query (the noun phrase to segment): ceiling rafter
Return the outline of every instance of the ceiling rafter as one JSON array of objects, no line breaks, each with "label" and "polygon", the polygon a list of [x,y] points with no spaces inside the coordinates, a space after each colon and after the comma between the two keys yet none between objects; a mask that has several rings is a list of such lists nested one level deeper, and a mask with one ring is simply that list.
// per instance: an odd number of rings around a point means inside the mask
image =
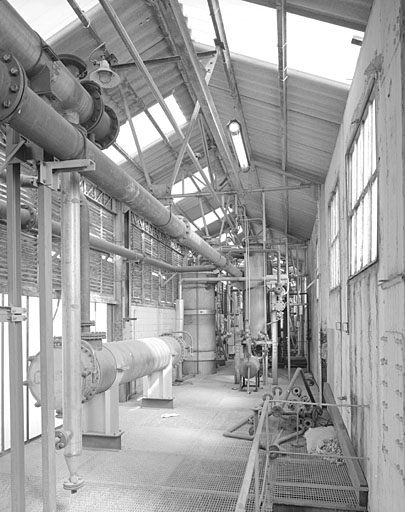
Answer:
[{"label": "ceiling rafter", "polygon": [[[372,6],[373,0],[288,0],[287,12],[294,14],[341,26],[361,31],[365,31]],[[243,0],[247,2],[276,9],[278,0]]]}]

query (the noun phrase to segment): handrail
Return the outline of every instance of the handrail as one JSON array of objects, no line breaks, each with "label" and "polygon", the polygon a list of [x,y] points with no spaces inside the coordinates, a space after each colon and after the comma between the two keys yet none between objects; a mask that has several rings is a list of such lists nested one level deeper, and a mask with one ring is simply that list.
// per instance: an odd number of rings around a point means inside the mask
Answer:
[{"label": "handrail", "polygon": [[[255,512],[259,512],[259,454],[261,433],[262,433],[264,422],[268,417],[269,397],[267,397],[262,408],[259,421],[253,441],[246,467],[245,473],[238,499],[235,510],[235,512],[241,512],[246,510],[246,504],[253,475],[255,479]],[[265,478],[264,480],[264,486],[265,484]]]}]

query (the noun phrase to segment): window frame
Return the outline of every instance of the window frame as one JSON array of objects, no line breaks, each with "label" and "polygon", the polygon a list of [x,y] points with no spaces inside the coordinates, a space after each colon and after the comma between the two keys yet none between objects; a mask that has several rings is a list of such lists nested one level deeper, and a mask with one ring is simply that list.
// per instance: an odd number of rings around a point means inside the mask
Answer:
[{"label": "window frame", "polygon": [[[377,109],[376,94],[371,90],[357,123],[357,127],[350,142],[346,157],[347,207],[347,211],[349,242],[349,278],[357,275],[378,261],[378,199],[379,188],[378,184],[379,166],[377,147],[377,128],[376,115]],[[371,152],[365,158],[364,151],[364,137],[369,137],[366,141],[371,148]],[[353,173],[353,162],[356,167],[362,169],[361,175]],[[363,214],[368,202],[368,216]],[[363,234],[359,242],[358,238],[359,232]],[[368,169],[365,169],[365,162],[368,163]],[[364,236],[366,226],[367,240]],[[355,153],[355,161],[352,160]]]},{"label": "window frame", "polygon": [[329,276],[330,290],[333,290],[341,286],[341,271],[340,267],[341,265],[340,242],[341,224],[340,220],[340,194],[339,183],[336,184],[331,195],[328,207],[329,223]]}]

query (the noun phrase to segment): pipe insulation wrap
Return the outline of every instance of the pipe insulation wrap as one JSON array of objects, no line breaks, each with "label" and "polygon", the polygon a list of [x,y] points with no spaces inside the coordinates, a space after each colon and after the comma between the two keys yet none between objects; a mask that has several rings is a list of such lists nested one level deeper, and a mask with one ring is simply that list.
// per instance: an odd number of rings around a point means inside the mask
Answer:
[{"label": "pipe insulation wrap", "polygon": [[112,342],[104,344],[104,348],[110,351],[113,355],[115,359],[117,371],[117,383],[123,384],[147,375],[149,375],[164,368],[170,364],[171,360],[171,350],[167,344],[162,340],[158,338],[148,338],[146,339],[138,339],[134,341],[129,340],[118,343]]},{"label": "pipe insulation wrap", "polygon": [[[94,349],[89,342],[82,340],[81,345],[81,359],[76,371],[81,377],[81,401],[88,401],[96,394],[107,391],[114,384],[123,384],[151,374],[165,368],[169,365],[175,366],[183,361],[184,355],[183,342],[172,336],[164,336],[103,343],[100,350]],[[55,409],[63,409],[62,372],[63,363],[62,355],[63,342],[55,344],[54,351],[55,381],[54,388],[55,398],[54,403]],[[41,404],[40,382],[41,378],[40,367],[40,353],[30,359],[30,365],[28,371],[28,386],[37,403]]]}]

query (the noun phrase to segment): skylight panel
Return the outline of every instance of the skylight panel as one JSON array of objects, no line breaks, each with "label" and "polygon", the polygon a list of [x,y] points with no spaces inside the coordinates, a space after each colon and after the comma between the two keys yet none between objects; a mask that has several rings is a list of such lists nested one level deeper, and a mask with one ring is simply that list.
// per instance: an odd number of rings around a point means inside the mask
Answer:
[{"label": "skylight panel", "polygon": [[[199,191],[198,190],[191,177],[186,177],[185,179],[178,182],[174,184],[171,191],[172,195],[183,194],[191,194]],[[201,188],[205,188],[205,182],[202,177],[200,172],[198,171],[191,176],[198,182],[201,183]],[[208,168],[206,167],[202,170],[207,179],[209,179],[208,174]],[[176,203],[184,198],[176,197],[172,200]]]},{"label": "skylight panel", "polygon": [[218,220],[218,217],[221,218],[225,215],[224,214],[221,208],[217,208],[216,210],[209,212],[204,216],[205,218],[205,223],[204,222],[204,218],[202,217],[199,218],[194,221],[194,223],[199,229],[203,229],[205,224],[209,225]]},{"label": "skylight panel", "polygon": [[[160,134],[143,111],[132,118],[132,120],[141,149],[144,149],[159,140],[161,140]],[[128,121],[120,127],[120,131],[116,141],[118,145],[124,149],[130,156],[134,156],[138,153],[129,122]],[[148,109],[150,114],[157,123],[165,135],[169,135],[175,131],[163,110],[158,103]],[[186,123],[186,119],[183,114],[175,98],[173,95],[166,97],[165,101],[178,125],[181,126]],[[118,164],[123,163],[125,159],[118,151],[113,148],[108,148],[105,152],[114,162]]]},{"label": "skylight panel", "polygon": [[[77,16],[70,5],[64,0],[38,0],[34,1],[22,0],[8,0],[14,8],[24,19],[43,39],[47,40],[56,34],[72,22],[77,20]],[[98,4],[98,0],[77,0],[81,10],[86,11]]]},{"label": "skylight panel", "polygon": [[[359,53],[361,47],[351,44],[352,36],[363,36],[362,32],[300,16],[287,13],[287,65],[289,69],[293,69],[342,82],[347,83],[352,79]],[[277,9],[238,0],[221,0],[220,5],[229,47],[231,52],[278,65],[277,32]],[[181,0],[183,11],[187,19],[193,40],[198,43],[214,46],[214,34],[208,6],[199,0]]]}]

